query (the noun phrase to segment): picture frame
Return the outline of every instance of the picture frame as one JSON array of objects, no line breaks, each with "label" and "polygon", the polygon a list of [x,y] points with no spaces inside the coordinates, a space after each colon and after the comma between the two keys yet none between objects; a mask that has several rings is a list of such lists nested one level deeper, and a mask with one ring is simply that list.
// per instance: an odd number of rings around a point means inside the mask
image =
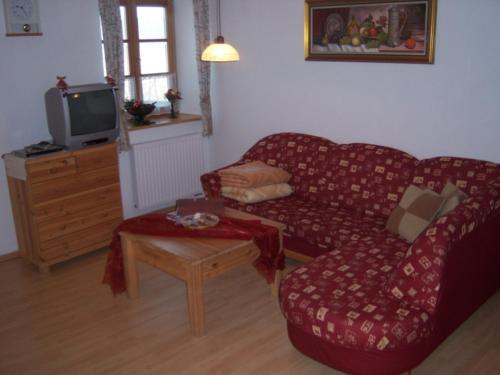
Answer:
[{"label": "picture frame", "polygon": [[304,21],[304,47],[306,60],[333,61],[351,61],[434,64],[436,24],[437,0],[305,0]]}]

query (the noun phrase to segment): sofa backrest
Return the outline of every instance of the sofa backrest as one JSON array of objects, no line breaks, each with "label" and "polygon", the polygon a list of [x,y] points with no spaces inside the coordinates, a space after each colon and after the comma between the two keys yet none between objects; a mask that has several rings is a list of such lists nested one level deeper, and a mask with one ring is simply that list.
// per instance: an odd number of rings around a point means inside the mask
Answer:
[{"label": "sofa backrest", "polygon": [[288,171],[292,176],[289,182],[293,187],[296,194],[303,197],[310,195],[311,186],[317,185],[313,182],[319,178],[319,169],[334,152],[337,146],[334,142],[320,137],[298,133],[277,133],[261,139],[242,156],[242,160],[246,162],[254,160],[260,160],[265,162],[270,165],[282,168]]},{"label": "sofa backrest", "polygon": [[469,195],[473,194],[479,189],[485,186],[486,183],[500,176],[500,165],[485,161],[471,159],[452,157],[437,157],[418,161],[412,179],[412,183],[416,185],[423,185],[439,193],[449,180]]},{"label": "sofa backrest", "polygon": [[387,147],[361,143],[339,145],[335,151],[323,166],[320,174],[327,189],[319,192],[318,200],[325,204],[333,202],[341,207],[356,211],[360,214],[372,216],[389,216],[392,211],[399,201],[407,186],[410,182],[417,159],[410,155],[401,151]]},{"label": "sofa backrest", "polygon": [[294,188],[295,194],[305,199],[327,205],[348,208],[366,215],[388,216],[399,201],[406,187],[410,182],[417,159],[406,153],[387,147],[358,143],[340,145],[321,137],[296,133],[279,133],[262,138],[242,156],[242,161],[261,160],[268,164],[286,169],[292,176],[290,183]]},{"label": "sofa backrest", "polygon": [[409,184],[424,185],[439,193],[449,180],[470,195],[490,180],[500,176],[500,165],[478,160],[450,157],[441,157],[419,160],[403,151],[388,147],[363,143],[339,144],[318,136],[289,132],[273,134],[261,139],[244,154],[241,161],[261,160],[270,165],[284,168],[292,175],[290,183],[299,197],[322,204],[350,209],[364,215],[388,217],[398,203]]}]

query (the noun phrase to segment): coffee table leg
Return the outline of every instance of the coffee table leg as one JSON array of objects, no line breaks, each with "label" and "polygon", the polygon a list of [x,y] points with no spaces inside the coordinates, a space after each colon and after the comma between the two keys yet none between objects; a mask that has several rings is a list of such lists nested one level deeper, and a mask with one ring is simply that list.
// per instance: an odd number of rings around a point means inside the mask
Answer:
[{"label": "coffee table leg", "polygon": [[203,283],[201,264],[196,264],[195,265],[191,265],[186,283],[187,292],[188,308],[191,328],[193,336],[203,336],[205,333],[204,308]]},{"label": "coffee table leg", "polygon": [[127,288],[127,294],[130,299],[134,299],[138,298],[138,274],[137,270],[136,261],[134,257],[134,242],[126,237],[122,235],[121,238],[123,255],[124,265],[124,270]]},{"label": "coffee table leg", "polygon": [[[271,285],[271,294],[273,297],[277,297],[279,293],[279,288],[282,275],[282,270],[276,270],[275,275],[274,281]],[[280,252],[284,251],[283,250],[283,231],[279,229],[279,240]]]},{"label": "coffee table leg", "polygon": [[271,289],[271,294],[273,297],[277,297],[279,292],[279,288],[282,274],[282,271],[280,270],[276,270],[275,273],[275,275],[273,283],[270,285]]}]

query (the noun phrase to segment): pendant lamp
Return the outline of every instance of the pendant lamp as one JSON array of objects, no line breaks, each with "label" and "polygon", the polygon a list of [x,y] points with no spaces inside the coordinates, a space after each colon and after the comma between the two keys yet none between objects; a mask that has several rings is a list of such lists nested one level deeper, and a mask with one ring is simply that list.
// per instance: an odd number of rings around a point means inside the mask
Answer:
[{"label": "pendant lamp", "polygon": [[232,46],[224,42],[224,39],[221,33],[220,0],[217,0],[217,36],[212,44],[207,47],[202,53],[201,60],[205,61],[216,62],[224,62],[239,61],[239,55],[236,49]]}]

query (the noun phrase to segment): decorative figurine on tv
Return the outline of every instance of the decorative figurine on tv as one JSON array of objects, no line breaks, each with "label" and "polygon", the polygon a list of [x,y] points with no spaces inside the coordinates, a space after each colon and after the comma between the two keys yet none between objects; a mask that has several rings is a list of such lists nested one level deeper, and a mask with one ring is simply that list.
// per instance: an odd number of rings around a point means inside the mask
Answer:
[{"label": "decorative figurine on tv", "polygon": [[68,84],[65,82],[66,76],[56,76],[56,77],[58,81],[56,85],[57,88],[62,91],[66,91],[68,88]]},{"label": "decorative figurine on tv", "polygon": [[116,86],[116,82],[114,78],[110,75],[107,75],[103,78],[105,78],[106,82],[109,86],[114,87]]}]

